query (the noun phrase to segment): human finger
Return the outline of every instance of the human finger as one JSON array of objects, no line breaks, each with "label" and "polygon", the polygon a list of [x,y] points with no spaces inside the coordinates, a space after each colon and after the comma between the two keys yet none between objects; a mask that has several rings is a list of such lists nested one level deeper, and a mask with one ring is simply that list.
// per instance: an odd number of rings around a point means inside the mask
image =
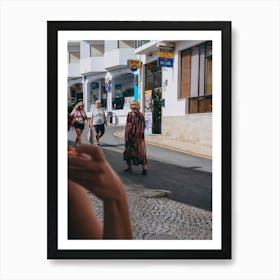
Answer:
[{"label": "human finger", "polygon": [[106,160],[101,149],[95,146],[91,145],[84,144],[77,147],[77,150],[78,152],[87,154],[91,156],[93,160],[100,161]]},{"label": "human finger", "polygon": [[97,173],[101,173],[103,168],[98,162],[90,160],[77,157],[72,157],[68,159],[68,168],[74,168],[80,171],[81,173],[85,172]]}]

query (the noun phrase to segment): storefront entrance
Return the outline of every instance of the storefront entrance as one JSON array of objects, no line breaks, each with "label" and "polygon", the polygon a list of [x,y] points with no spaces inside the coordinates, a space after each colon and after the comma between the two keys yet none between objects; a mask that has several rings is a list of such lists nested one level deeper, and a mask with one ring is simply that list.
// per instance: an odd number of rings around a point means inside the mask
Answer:
[{"label": "storefront entrance", "polygon": [[77,83],[73,85],[70,88],[71,105],[73,108],[75,105],[78,101],[82,101],[83,99],[83,84],[81,83]]},{"label": "storefront entrance", "polygon": [[112,96],[112,110],[116,110],[129,109],[130,105],[130,101],[133,99],[134,93],[134,75],[131,73],[125,73],[118,76],[114,79],[113,89]]},{"label": "storefront entrance", "polygon": [[148,134],[161,134],[162,109],[162,87],[161,89],[162,81],[162,72],[161,68],[157,66],[157,61],[155,61],[150,63],[145,66],[145,117],[147,125],[146,132]]}]

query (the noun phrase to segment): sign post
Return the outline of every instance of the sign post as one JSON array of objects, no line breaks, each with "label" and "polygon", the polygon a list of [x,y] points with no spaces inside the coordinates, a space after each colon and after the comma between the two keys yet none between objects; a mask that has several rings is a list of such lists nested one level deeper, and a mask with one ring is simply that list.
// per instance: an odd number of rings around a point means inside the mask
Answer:
[{"label": "sign post", "polygon": [[173,49],[168,50],[166,49],[160,49],[160,52],[158,52],[158,66],[161,67],[168,67],[172,68],[173,66],[174,56]]},{"label": "sign post", "polygon": [[135,72],[134,75],[134,100],[138,100],[138,73],[136,73],[137,70],[141,68],[142,64],[141,60],[135,60],[129,59],[131,60],[127,60],[127,64],[131,71],[134,72]]}]

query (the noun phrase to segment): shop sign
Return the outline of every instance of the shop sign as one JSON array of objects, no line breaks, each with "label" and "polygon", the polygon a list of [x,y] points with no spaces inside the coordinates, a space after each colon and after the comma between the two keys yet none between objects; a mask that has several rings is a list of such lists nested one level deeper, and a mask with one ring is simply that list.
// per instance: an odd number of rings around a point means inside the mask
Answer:
[{"label": "shop sign", "polygon": [[121,97],[122,96],[121,91],[122,85],[121,84],[117,84],[116,86],[115,84],[115,97]]},{"label": "shop sign", "polygon": [[158,52],[158,58],[166,58],[171,59],[172,58],[173,60],[174,56],[174,53],[172,52]]},{"label": "shop sign", "polygon": [[145,93],[145,112],[151,111],[152,107],[152,90],[146,90]]},{"label": "shop sign", "polygon": [[105,90],[108,91],[109,89],[109,83],[107,82],[106,81],[104,87],[105,85]]},{"label": "shop sign", "polygon": [[95,82],[92,82],[91,85],[91,89],[94,89],[92,90],[97,89],[99,88],[99,83]]},{"label": "shop sign", "polygon": [[160,52],[157,53],[158,57],[158,66],[161,67],[171,67],[172,69],[173,65],[174,53],[173,49],[160,49]]},{"label": "shop sign", "polygon": [[158,58],[158,66],[161,67],[168,67],[172,68],[173,66],[173,58]]},{"label": "shop sign", "polygon": [[151,135],[152,133],[152,127],[153,123],[152,112],[145,112],[145,121],[146,125],[145,130],[145,135]]},{"label": "shop sign", "polygon": [[142,65],[141,60],[135,60],[129,59],[131,60],[127,60],[127,64],[131,71],[135,72],[136,70],[137,72],[137,69],[141,68]]}]

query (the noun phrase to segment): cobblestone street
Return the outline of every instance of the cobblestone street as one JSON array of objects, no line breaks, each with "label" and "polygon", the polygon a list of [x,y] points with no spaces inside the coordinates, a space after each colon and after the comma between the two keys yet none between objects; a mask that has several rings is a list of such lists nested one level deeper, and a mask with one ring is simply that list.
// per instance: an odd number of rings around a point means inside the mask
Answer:
[{"label": "cobblestone street", "polygon": [[[171,200],[167,192],[151,190],[134,190],[127,187],[127,195],[131,219],[134,239],[165,240],[169,239],[176,240],[207,240],[212,239],[212,216],[211,212],[207,211],[178,202]],[[101,201],[91,194],[89,194],[93,203],[96,212],[101,221],[103,220],[103,207]]]}]

